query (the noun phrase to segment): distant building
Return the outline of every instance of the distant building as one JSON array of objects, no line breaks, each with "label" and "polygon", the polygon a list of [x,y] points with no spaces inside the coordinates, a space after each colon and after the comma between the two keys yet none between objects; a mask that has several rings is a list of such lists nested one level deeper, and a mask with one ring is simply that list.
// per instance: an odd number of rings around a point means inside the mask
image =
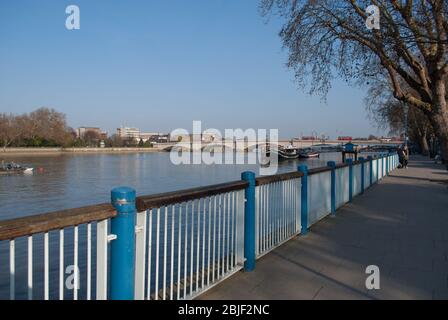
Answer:
[{"label": "distant building", "polygon": [[[88,132],[92,132],[98,136],[100,138],[103,132],[100,128],[96,127],[79,127],[76,131],[76,137],[80,139],[83,139]],[[107,136],[107,133],[106,134]]]},{"label": "distant building", "polygon": [[101,140],[106,140],[108,138],[108,134],[107,131],[101,131],[101,132],[100,136]]},{"label": "distant building", "polygon": [[138,128],[124,127],[119,127],[121,128],[117,128],[117,135],[124,140],[140,140],[140,131]]},{"label": "distant building", "polygon": [[339,136],[338,139],[340,141],[351,141],[354,139],[350,136]]},{"label": "distant building", "polygon": [[158,133],[140,133],[140,138],[143,142],[160,143],[166,143],[170,141],[170,134]]}]

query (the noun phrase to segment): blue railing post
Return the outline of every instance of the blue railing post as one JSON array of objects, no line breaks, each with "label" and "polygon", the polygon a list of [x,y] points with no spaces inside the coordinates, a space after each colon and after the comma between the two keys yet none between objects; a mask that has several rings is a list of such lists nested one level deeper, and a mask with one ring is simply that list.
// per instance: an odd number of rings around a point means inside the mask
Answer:
[{"label": "blue railing post", "polygon": [[302,165],[298,166],[298,171],[303,173],[303,177],[301,179],[301,233],[302,235],[306,235],[308,231],[308,167],[305,165]]},{"label": "blue railing post", "polygon": [[364,192],[365,184],[365,158],[363,157],[359,157],[359,161],[361,162],[361,194],[365,193]]},{"label": "blue railing post", "polygon": [[134,300],[135,252],[135,231],[136,209],[135,205],[136,193],[134,189],[127,187],[121,187],[111,190],[111,196],[112,204],[117,212],[117,216],[111,219],[111,233],[117,237],[111,242],[110,257],[110,299],[115,300]]},{"label": "blue railing post", "polygon": [[367,159],[369,162],[369,186],[372,186],[373,182],[373,158],[372,156],[368,156]]},{"label": "blue railing post", "polygon": [[243,172],[241,176],[243,180],[249,183],[245,190],[245,198],[246,200],[245,205],[244,222],[245,220],[244,231],[244,258],[245,256],[244,270],[247,272],[253,271],[255,268],[256,255],[255,251],[256,241],[255,233],[256,235],[255,214],[255,188],[256,186],[255,173],[247,171],[248,172]]},{"label": "blue railing post", "polygon": [[336,210],[336,165],[335,161],[329,161],[328,163],[327,161],[327,166],[331,168],[331,214],[335,216]]},{"label": "blue railing post", "polygon": [[351,159],[347,159],[346,162],[349,166],[349,202],[352,202],[353,196],[353,160]]}]

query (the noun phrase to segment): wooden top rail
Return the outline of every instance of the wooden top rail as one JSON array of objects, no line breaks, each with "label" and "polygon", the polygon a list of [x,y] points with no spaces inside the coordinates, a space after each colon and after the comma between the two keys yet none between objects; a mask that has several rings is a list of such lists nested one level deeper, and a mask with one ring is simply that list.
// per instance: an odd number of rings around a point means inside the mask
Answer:
[{"label": "wooden top rail", "polygon": [[244,189],[248,186],[248,182],[241,180],[227,183],[208,186],[177,191],[145,196],[137,197],[136,204],[137,210],[140,212],[169,205],[212,196],[215,195]]},{"label": "wooden top rail", "polygon": [[312,175],[330,171],[333,169],[330,167],[318,167],[320,168],[316,168],[310,169],[308,171],[308,175]]},{"label": "wooden top rail", "polygon": [[292,172],[274,175],[269,176],[265,176],[256,178],[256,185],[259,186],[268,184],[276,182],[294,179],[301,178],[304,174],[296,170],[296,172]]},{"label": "wooden top rail", "polygon": [[59,211],[4,221],[0,221],[0,240],[11,240],[16,238],[65,228],[102,220],[116,216],[116,212],[111,204],[100,204],[96,205],[83,207]]}]

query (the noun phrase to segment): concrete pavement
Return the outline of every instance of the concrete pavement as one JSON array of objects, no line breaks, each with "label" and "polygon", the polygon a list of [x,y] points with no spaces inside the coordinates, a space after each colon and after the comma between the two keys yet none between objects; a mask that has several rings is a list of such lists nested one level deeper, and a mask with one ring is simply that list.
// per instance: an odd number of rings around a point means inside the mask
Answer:
[{"label": "concrete pavement", "polygon": [[[448,171],[441,165],[436,165],[425,158],[416,156],[411,159],[409,168],[397,170],[338,211],[336,217],[328,217],[312,227],[306,237],[300,236],[290,241],[258,260],[256,270],[250,273],[240,272],[203,294],[199,299],[448,299]],[[377,265],[380,270],[380,290],[367,290],[365,284],[367,276],[365,270],[368,265]]]}]

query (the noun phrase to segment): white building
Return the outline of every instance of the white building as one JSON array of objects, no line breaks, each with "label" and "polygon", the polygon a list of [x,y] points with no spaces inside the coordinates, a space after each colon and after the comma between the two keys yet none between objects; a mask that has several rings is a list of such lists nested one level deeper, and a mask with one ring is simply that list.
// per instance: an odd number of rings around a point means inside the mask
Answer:
[{"label": "white building", "polygon": [[140,138],[140,131],[138,128],[124,127],[119,127],[121,128],[117,128],[117,135],[123,139],[124,140],[139,140]]}]

